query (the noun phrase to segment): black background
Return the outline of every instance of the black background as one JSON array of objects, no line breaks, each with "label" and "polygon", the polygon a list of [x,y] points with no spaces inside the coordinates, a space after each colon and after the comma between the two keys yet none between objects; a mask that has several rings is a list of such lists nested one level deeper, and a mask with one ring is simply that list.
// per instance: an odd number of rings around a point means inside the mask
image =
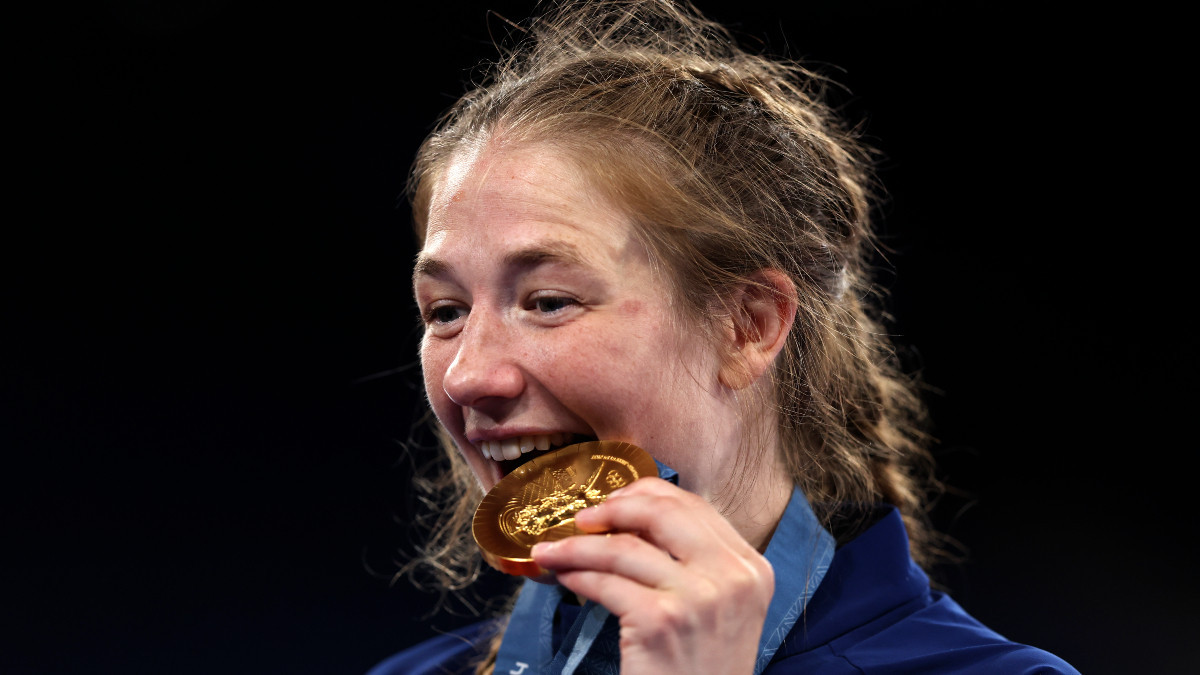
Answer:
[{"label": "black background", "polygon": [[[469,617],[426,613],[435,598],[387,582],[395,551],[410,542],[410,465],[397,442],[412,438],[422,404],[414,361],[418,330],[407,281],[414,247],[400,193],[409,161],[438,114],[462,91],[471,67],[495,55],[489,35],[505,29],[485,8],[519,20],[531,11],[527,2],[285,4],[123,1],[84,6],[57,4],[34,17],[12,17],[6,124],[9,206],[3,246],[4,356],[0,427],[3,538],[0,670],[6,673],[360,673],[388,654]],[[943,570],[945,582],[967,609],[1006,635],[1056,652],[1087,673],[1191,672],[1198,664],[1186,641],[1197,632],[1194,525],[1187,510],[1196,370],[1188,231],[1172,158],[1187,159],[1167,58],[1152,49],[1173,17],[1074,11],[991,2],[702,3],[700,7],[772,52],[807,58],[847,87],[837,99],[885,153],[880,175],[891,193],[880,226],[892,251],[881,274],[908,358],[929,385],[943,477],[958,490],[939,504],[937,522],[970,549],[969,561]]]}]

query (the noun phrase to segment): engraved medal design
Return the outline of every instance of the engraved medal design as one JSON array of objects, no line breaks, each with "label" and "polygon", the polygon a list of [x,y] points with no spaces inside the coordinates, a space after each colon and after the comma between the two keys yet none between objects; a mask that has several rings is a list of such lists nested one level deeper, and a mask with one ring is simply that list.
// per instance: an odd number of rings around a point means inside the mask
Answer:
[{"label": "engraved medal design", "polygon": [[598,441],[572,445],[533,459],[503,478],[484,498],[476,510],[472,531],[486,561],[495,568],[509,574],[535,577],[547,573],[531,559],[530,550],[537,542],[558,540],[579,533],[574,524],[574,516],[580,510],[603,503],[610,493],[644,476],[657,476],[657,465],[649,454],[632,444],[616,441]]}]

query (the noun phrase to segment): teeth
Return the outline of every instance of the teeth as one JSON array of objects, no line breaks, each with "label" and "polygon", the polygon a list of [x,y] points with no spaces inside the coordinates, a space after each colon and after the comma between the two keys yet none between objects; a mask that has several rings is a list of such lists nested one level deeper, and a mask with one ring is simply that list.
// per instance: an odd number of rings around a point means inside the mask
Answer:
[{"label": "teeth", "polygon": [[518,459],[522,455],[536,450],[543,451],[562,445],[573,436],[567,433],[553,433],[533,436],[523,436],[500,440],[485,440],[480,442],[478,446],[479,451],[485,458],[497,461]]}]

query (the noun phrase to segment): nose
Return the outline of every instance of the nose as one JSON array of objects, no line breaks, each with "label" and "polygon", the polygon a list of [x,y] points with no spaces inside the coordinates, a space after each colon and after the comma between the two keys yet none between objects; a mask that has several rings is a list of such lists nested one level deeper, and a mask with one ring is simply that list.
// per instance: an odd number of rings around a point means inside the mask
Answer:
[{"label": "nose", "polygon": [[480,407],[492,404],[501,404],[520,395],[525,387],[525,380],[509,335],[501,319],[488,317],[481,312],[472,312],[458,339],[458,349],[444,376],[443,387],[447,395],[455,404],[465,407]]}]

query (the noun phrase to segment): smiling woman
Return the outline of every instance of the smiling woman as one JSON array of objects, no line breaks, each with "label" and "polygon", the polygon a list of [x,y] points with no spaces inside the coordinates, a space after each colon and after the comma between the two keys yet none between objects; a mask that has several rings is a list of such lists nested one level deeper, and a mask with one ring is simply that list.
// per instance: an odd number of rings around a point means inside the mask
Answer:
[{"label": "smiling woman", "polygon": [[661,478],[639,479],[608,495],[568,500],[579,534],[532,547],[532,568],[552,573],[526,582],[508,621],[491,621],[414,648],[379,665],[375,675],[408,672],[553,673],[754,673],[890,671],[1074,672],[1050,654],[1005,640],[930,587],[921,567],[937,548],[923,514],[930,472],[921,426],[922,408],[872,313],[867,253],[871,245],[869,153],[819,99],[820,80],[801,68],[751,55],[735,47],[722,28],[667,0],[571,4],[530,26],[527,41],[497,68],[490,83],[465,95],[419,150],[410,190],[420,248],[413,287],[425,326],[420,352],[426,391],[453,468],[443,482],[456,488],[421,562],[440,572],[447,589],[469,584],[479,560],[464,530],[479,499],[533,458],[564,456],[563,446],[588,441],[617,441],[644,448],[658,463]]},{"label": "smiling woman", "polygon": [[[691,338],[675,316],[669,283],[654,272],[648,252],[635,233],[630,217],[601,200],[580,169],[551,147],[492,139],[484,152],[453,160],[448,170],[460,177],[450,186],[438,186],[431,196],[424,242],[415,277],[415,293],[427,326],[421,349],[426,388],[434,413],[474,471],[484,490],[490,490],[520,456],[584,438],[630,441],[651,449],[656,458],[680,471],[681,486],[714,502],[733,477],[744,421],[721,374],[741,362],[723,362],[708,344]],[[752,483],[759,492],[752,501],[771,513],[745,525],[747,539],[764,541],[792,491],[782,465],[761,463]],[[794,301],[781,305],[788,315],[777,321],[771,343],[778,349],[794,312]]]}]

